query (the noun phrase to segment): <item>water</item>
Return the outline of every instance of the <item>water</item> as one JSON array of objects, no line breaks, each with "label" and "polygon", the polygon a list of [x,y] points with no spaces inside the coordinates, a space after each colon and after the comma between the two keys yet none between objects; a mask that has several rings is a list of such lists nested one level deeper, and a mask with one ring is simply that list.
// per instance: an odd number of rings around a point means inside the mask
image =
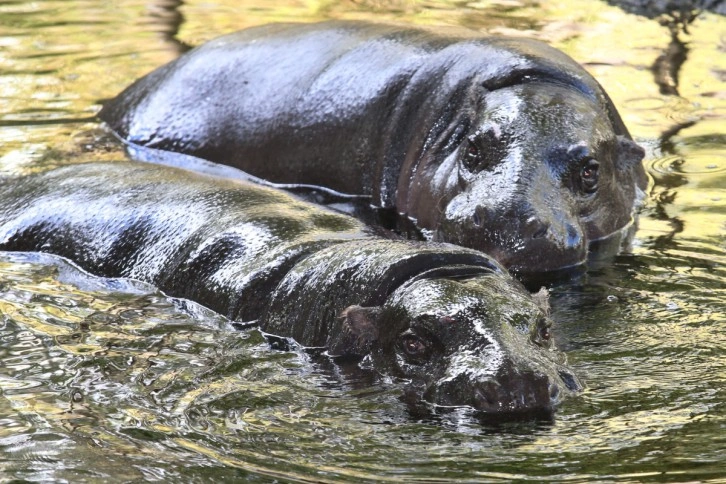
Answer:
[{"label": "water", "polygon": [[491,427],[457,414],[419,421],[398,402],[396,383],[341,371],[301,351],[273,351],[258,331],[233,331],[228,321],[190,302],[171,299],[146,285],[90,277],[58,259],[30,254],[0,254],[0,479],[85,482],[155,480],[205,481],[231,479],[329,482],[398,480],[453,481],[543,480],[658,481],[726,480],[726,101],[726,18],[704,13],[676,36],[687,50],[674,94],[662,94],[650,68],[674,40],[668,27],[601,2],[568,0],[559,2],[505,1],[242,1],[48,1],[0,0],[0,175],[18,175],[45,167],[125,156],[93,118],[101,100],[112,97],[134,79],[198,43],[226,32],[266,22],[331,18],[395,19],[430,24],[457,24],[495,33],[526,35],[547,40],[585,64],[609,91],[635,138],[648,149],[647,169],[652,179],[632,250],[574,280],[552,287],[558,340],[589,387],[582,395],[565,401],[552,422],[528,422]]}]

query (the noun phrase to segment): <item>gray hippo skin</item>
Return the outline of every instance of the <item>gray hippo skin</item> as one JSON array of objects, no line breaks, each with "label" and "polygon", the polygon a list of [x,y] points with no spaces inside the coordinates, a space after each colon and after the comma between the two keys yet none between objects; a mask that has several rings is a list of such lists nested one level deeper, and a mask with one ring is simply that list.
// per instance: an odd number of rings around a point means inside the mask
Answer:
[{"label": "gray hippo skin", "polygon": [[286,193],[252,184],[209,177],[167,167],[129,162],[76,165],[18,179],[5,180],[0,187],[0,250],[48,252],[69,258],[91,273],[104,276],[133,278],[154,284],[169,295],[192,299],[238,321],[256,321],[264,332],[292,338],[306,347],[327,347],[329,354],[346,359],[366,358],[378,372],[405,380],[405,394],[439,406],[465,406],[487,413],[549,412],[561,397],[581,387],[550,339],[550,323],[539,303],[489,257],[474,250],[443,244],[386,239],[372,235],[357,219],[296,199]]},{"label": "gray hippo skin", "polygon": [[100,117],[128,144],[190,155],[235,167],[275,183],[320,185],[343,193],[368,195],[375,207],[391,208],[414,221],[426,238],[483,250],[514,271],[539,272],[583,263],[590,242],[609,236],[632,223],[636,205],[646,185],[642,149],[634,143],[606,92],[583,68],[560,51],[534,40],[483,36],[468,30],[424,28],[338,21],[315,24],[272,24],[226,35],[201,46],[140,79],[103,107]]}]

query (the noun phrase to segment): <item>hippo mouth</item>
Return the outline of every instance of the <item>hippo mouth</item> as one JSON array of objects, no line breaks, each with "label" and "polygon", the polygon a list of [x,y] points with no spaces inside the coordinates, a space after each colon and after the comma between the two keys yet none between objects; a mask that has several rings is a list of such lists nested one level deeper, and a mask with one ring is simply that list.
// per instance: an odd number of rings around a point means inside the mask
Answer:
[{"label": "hippo mouth", "polygon": [[560,392],[559,386],[549,380],[546,376],[533,374],[522,378],[514,388],[509,388],[495,381],[488,381],[474,385],[473,399],[475,403],[473,407],[480,412],[503,414],[517,414],[537,412],[552,413],[557,402]]},{"label": "hippo mouth", "polygon": [[525,235],[510,227],[499,230],[485,229],[473,224],[469,225],[452,220],[437,229],[432,238],[436,241],[447,241],[466,247],[476,247],[496,260],[500,265],[517,274],[542,273],[567,269],[581,265],[587,262],[589,244],[582,232],[573,225],[569,225],[565,235],[552,236],[553,231],[542,228],[530,227]]},{"label": "hippo mouth", "polygon": [[423,400],[433,409],[438,412],[444,412],[460,409],[467,409],[478,417],[489,417],[496,415],[498,419],[521,419],[531,417],[543,417],[548,419],[552,417],[563,395],[567,393],[580,391],[582,386],[575,376],[567,370],[561,369],[552,374],[535,371],[520,372],[515,370],[513,365],[509,364],[499,371],[496,378],[479,381],[467,381],[466,376],[442,385],[432,385],[424,394]]},{"label": "hippo mouth", "polygon": [[560,281],[568,281],[572,280],[588,270],[596,269],[611,264],[614,258],[620,254],[628,251],[637,228],[637,220],[632,220],[628,224],[614,232],[589,241],[586,252],[581,257],[568,264],[563,264],[557,267],[542,269],[519,260],[510,254],[494,249],[489,254],[528,287],[536,289],[544,285]]}]

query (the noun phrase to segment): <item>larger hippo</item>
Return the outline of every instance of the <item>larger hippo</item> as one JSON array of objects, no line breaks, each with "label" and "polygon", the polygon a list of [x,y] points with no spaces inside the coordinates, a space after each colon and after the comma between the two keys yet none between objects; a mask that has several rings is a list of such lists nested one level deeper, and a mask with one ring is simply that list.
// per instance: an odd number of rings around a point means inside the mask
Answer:
[{"label": "larger hippo", "polygon": [[132,145],[183,153],[235,167],[272,182],[319,185],[342,193],[370,195],[373,206],[392,208],[415,223],[426,238],[479,249],[490,254],[512,270],[539,272],[583,263],[590,243],[628,227],[647,180],[641,162],[644,152],[633,141],[608,95],[584,69],[563,53],[535,40],[484,36],[468,30],[385,25],[360,22],[335,21],[316,24],[274,24],[249,29],[218,38],[141,78],[104,106],[99,116],[124,140]]},{"label": "larger hippo", "polygon": [[477,251],[448,245],[384,239],[373,235],[356,219],[295,199],[285,192],[148,164],[119,162],[71,166],[4,182],[0,188],[0,250],[41,251],[67,257],[94,275],[134,278],[154,284],[170,295],[193,299],[237,321],[256,320],[263,331],[295,340],[305,346],[326,347],[331,355],[346,358],[367,358],[378,372],[408,380],[406,394],[440,406],[468,406],[486,413],[549,412],[561,396],[579,388],[578,380],[566,366],[550,339],[550,321],[534,298],[489,257]]}]

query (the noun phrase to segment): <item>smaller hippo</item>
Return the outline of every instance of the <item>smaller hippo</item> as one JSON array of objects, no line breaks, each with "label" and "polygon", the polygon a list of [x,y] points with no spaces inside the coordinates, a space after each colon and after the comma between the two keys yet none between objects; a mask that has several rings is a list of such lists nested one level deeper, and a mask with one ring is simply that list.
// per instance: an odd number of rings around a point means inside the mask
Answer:
[{"label": "smaller hippo", "polygon": [[406,394],[438,406],[470,407],[485,413],[550,412],[561,396],[580,389],[580,384],[554,347],[550,334],[551,323],[540,305],[494,261],[483,253],[461,247],[380,238],[354,218],[296,199],[286,193],[248,183],[210,177],[152,164],[120,162],[77,165],[6,181],[0,187],[0,250],[49,252],[68,258],[95,275],[132,278],[154,284],[171,296],[189,298],[237,321],[255,321],[264,332],[290,338],[307,347],[327,347],[329,355],[347,359],[366,358],[378,372],[406,380]]},{"label": "smaller hippo", "polygon": [[233,167],[278,184],[313,184],[343,193],[368,196],[372,205],[399,214],[399,223],[411,221],[424,238],[448,242],[484,251],[515,272],[537,273],[584,263],[591,242],[608,237],[630,225],[646,184],[642,149],[635,144],[611,100],[596,80],[566,54],[535,40],[484,36],[466,29],[416,27],[352,21],[333,21],[314,24],[273,24],[248,29],[212,40],[140,79],[104,106],[99,115],[122,140],[133,146],[186,154]]}]

